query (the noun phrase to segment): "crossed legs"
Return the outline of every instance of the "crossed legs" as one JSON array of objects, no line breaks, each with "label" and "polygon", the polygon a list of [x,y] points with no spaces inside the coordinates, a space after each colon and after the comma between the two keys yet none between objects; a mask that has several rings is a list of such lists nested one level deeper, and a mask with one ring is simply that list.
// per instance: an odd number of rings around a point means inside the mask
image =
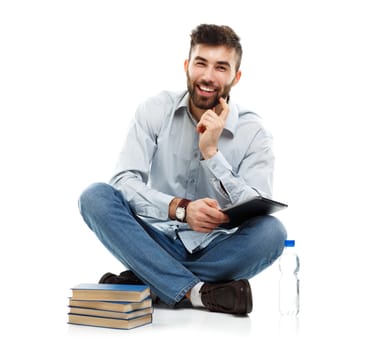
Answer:
[{"label": "crossed legs", "polygon": [[258,217],[248,221],[243,225],[232,235],[222,235],[213,240],[206,248],[191,254],[186,250],[179,238],[172,238],[142,221],[134,215],[129,205],[120,192],[108,184],[98,183],[92,185],[85,190],[80,197],[79,204],[81,214],[89,227],[110,252],[128,269],[132,271],[148,285],[154,293],[160,297],[165,303],[172,305],[179,302],[192,288],[200,282],[217,282],[251,278],[273,263],[278,258],[282,251],[286,232],[283,226],[275,217],[269,216]]}]

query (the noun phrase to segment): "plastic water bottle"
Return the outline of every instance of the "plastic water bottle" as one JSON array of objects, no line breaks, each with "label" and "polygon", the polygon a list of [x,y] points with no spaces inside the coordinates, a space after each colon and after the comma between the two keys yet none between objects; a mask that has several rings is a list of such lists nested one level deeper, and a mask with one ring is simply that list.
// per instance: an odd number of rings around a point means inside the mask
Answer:
[{"label": "plastic water bottle", "polygon": [[281,315],[296,316],[299,311],[299,284],[298,273],[300,265],[298,256],[295,250],[295,240],[286,240],[284,250],[279,260],[279,268],[281,272],[279,286],[279,309]]}]

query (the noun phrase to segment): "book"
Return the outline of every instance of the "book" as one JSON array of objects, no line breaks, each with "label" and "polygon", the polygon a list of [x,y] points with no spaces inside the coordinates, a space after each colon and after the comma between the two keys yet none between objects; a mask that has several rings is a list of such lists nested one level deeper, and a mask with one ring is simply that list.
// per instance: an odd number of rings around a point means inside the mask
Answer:
[{"label": "book", "polygon": [[109,311],[120,312],[130,312],[139,309],[143,309],[147,308],[152,307],[152,299],[148,298],[140,302],[106,301],[84,300],[78,300],[71,298],[69,300],[69,307],[76,307],[92,309],[97,309]]},{"label": "book", "polygon": [[115,284],[85,283],[80,284],[72,288],[72,299],[83,300],[108,301],[119,301],[136,302],[140,302],[150,296],[150,290],[148,286],[144,285]]},{"label": "book", "polygon": [[125,319],[129,320],[130,319],[135,318],[149,314],[150,314],[154,311],[151,307],[132,311],[128,312],[116,312],[107,310],[95,309],[76,307],[70,307],[69,313],[72,314],[84,315],[97,316],[109,318]]},{"label": "book", "polygon": [[143,316],[138,317],[129,319],[122,319],[93,316],[86,315],[72,314],[68,313],[68,323],[72,324],[90,326],[121,329],[130,329],[142,326],[148,324],[152,323],[152,314],[148,314]]},{"label": "book", "polygon": [[222,209],[220,210],[229,216],[230,222],[222,224],[221,227],[230,229],[238,226],[247,220],[255,216],[268,215],[288,207],[288,205],[280,202],[275,201],[266,197],[258,196],[234,205]]}]

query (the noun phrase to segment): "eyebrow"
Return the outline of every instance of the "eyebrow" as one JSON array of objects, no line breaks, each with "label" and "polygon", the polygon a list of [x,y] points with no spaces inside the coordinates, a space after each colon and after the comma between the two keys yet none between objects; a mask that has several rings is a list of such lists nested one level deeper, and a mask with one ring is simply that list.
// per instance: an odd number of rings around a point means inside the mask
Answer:
[{"label": "eyebrow", "polygon": [[[227,61],[217,61],[217,64],[220,65],[226,66],[230,68],[231,66],[229,62]],[[199,61],[208,62],[207,59],[204,58],[200,56],[196,56],[194,59],[194,61],[199,60]]]}]

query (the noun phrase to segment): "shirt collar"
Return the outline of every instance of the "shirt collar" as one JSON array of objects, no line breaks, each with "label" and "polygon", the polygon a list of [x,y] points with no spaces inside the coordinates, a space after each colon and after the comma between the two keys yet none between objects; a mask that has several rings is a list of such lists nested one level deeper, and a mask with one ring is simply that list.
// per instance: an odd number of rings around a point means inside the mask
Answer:
[{"label": "shirt collar", "polygon": [[[229,105],[230,110],[224,129],[228,132],[234,137],[235,132],[237,127],[238,119],[239,116],[238,111],[237,105],[233,103],[231,99],[230,98]],[[182,97],[179,102],[178,106],[176,107],[176,111],[182,108],[186,108],[190,116],[189,105],[189,94],[187,91]]]}]

